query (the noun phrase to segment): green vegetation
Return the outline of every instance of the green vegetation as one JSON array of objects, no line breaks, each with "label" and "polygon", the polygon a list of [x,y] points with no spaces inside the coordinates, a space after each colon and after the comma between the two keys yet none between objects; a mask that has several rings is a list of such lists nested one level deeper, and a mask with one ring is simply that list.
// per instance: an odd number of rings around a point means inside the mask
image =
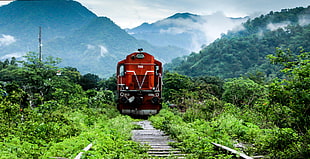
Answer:
[{"label": "green vegetation", "polygon": [[[282,50],[278,49],[275,55],[269,55],[268,57],[273,64],[282,64],[283,79],[276,78],[270,81],[263,83],[243,77],[222,80],[209,77],[192,78],[174,73],[167,72],[164,80],[167,84],[165,90],[165,98],[169,98],[170,107],[166,106],[159,114],[150,118],[154,126],[163,130],[180,143],[172,143],[173,145],[190,154],[189,158],[231,158],[231,155],[224,155],[222,151],[218,151],[211,143],[214,142],[242,151],[251,156],[261,155],[270,158],[307,158],[310,154],[310,124],[309,112],[310,110],[310,52],[301,52],[296,55],[289,50]],[[182,90],[176,86],[181,81]]]},{"label": "green vegetation", "polygon": [[[276,53],[268,56],[272,64],[282,65],[281,73],[283,78],[275,78],[269,81],[261,80],[260,76],[242,77],[223,80],[217,77],[208,76],[190,77],[176,73],[166,72],[164,76],[165,85],[163,96],[165,100],[164,109],[157,115],[150,118],[155,127],[163,130],[179,142],[171,144],[189,154],[187,158],[231,158],[231,155],[217,149],[210,143],[215,142],[242,151],[251,156],[260,155],[270,158],[307,158],[310,154],[309,110],[310,96],[310,52],[301,51],[297,55],[291,51],[278,49]],[[49,57],[43,61],[38,61],[36,53],[28,53],[24,61],[17,61],[13,58],[0,63],[1,84],[0,93],[0,148],[1,158],[38,158],[61,157],[72,158],[83,152],[83,157],[90,158],[147,158],[147,148],[132,141],[130,131],[135,128],[130,117],[121,115],[115,108],[115,99],[113,91],[105,88],[115,88],[115,76],[108,79],[101,79],[92,74],[81,75],[74,67],[60,68],[55,66],[60,60]],[[86,153],[82,149],[91,143],[94,145]]]},{"label": "green vegetation", "polygon": [[25,57],[25,61],[17,61],[13,58],[0,63],[0,75],[1,79],[0,96],[0,150],[1,158],[43,158],[58,157],[73,158],[83,151],[83,148],[92,143],[93,147],[82,155],[88,158],[143,158],[146,154],[146,149],[142,146],[132,141],[130,132],[134,127],[132,124],[133,119],[127,116],[120,115],[116,108],[114,101],[114,93],[109,90],[105,90],[105,87],[110,87],[111,79],[106,80],[95,78],[98,76],[87,74],[82,76],[76,69],[68,67],[66,68],[59,68],[55,66],[60,60],[49,57],[43,61],[39,61],[36,53],[28,53]]}]

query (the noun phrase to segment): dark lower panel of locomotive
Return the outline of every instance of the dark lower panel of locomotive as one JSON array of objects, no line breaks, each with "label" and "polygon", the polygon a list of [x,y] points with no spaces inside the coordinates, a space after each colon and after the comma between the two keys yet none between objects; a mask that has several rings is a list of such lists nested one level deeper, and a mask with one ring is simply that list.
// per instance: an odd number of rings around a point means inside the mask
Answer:
[{"label": "dark lower panel of locomotive", "polygon": [[153,93],[142,93],[133,94],[131,91],[131,96],[126,97],[124,96],[119,98],[118,105],[117,107],[121,114],[124,114],[134,116],[147,116],[154,115],[158,113],[162,107],[161,102],[159,97],[149,95]]}]

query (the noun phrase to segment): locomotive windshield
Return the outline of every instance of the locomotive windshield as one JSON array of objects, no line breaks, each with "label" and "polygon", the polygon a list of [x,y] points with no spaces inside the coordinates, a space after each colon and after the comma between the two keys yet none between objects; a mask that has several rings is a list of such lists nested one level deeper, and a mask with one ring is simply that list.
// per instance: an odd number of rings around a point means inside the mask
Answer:
[{"label": "locomotive windshield", "polygon": [[124,76],[125,74],[125,69],[124,65],[120,65],[119,68],[119,76]]},{"label": "locomotive windshield", "polygon": [[157,64],[155,67],[155,75],[158,75],[159,74],[159,70],[160,68]]}]

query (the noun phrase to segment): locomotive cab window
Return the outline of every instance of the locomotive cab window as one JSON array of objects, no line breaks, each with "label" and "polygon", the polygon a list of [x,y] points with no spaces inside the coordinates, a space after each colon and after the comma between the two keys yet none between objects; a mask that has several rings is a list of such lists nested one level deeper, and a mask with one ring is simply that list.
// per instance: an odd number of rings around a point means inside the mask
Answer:
[{"label": "locomotive cab window", "polygon": [[125,69],[124,65],[120,65],[119,68],[119,76],[124,76],[125,74]]},{"label": "locomotive cab window", "polygon": [[158,75],[159,73],[159,66],[157,64],[155,67],[155,75]]}]

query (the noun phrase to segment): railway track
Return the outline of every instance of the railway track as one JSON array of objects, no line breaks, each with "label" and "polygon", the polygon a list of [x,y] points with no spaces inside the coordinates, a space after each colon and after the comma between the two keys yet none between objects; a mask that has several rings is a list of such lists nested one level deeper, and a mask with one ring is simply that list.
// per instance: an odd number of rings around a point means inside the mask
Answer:
[{"label": "railway track", "polygon": [[139,130],[134,130],[132,131],[133,137],[132,135],[132,140],[138,142],[142,144],[145,144],[150,146],[148,153],[151,157],[158,158],[168,158],[166,157],[172,158],[176,158],[180,159],[185,158],[186,154],[184,154],[180,151],[171,147],[168,142],[176,142],[172,140],[160,130],[155,129],[152,125],[150,121],[145,120],[143,121],[135,122],[134,124],[140,125],[143,129]]},{"label": "railway track", "polygon": [[[138,130],[132,130],[132,140],[136,142],[138,142],[144,145],[148,145],[150,148],[147,153],[148,153],[150,157],[148,158],[162,158],[179,159],[183,159],[188,157],[191,158],[191,155],[185,154],[183,153],[179,150],[174,148],[169,145],[170,142],[175,142],[174,140],[170,139],[168,135],[166,135],[163,131],[156,129],[152,126],[150,121],[144,120],[145,121],[134,122],[134,124],[140,125],[142,129]],[[230,154],[234,154],[236,158],[251,159],[264,158],[264,156],[256,156],[250,157],[243,153],[222,145],[215,143],[211,143],[218,148],[225,150]],[[84,152],[88,151],[94,145],[91,143],[83,149],[74,159],[81,159],[82,156]],[[67,158],[61,157],[49,157],[52,158],[61,159],[65,159]]]},{"label": "railway track", "polygon": [[[151,158],[175,158],[179,159],[186,158],[187,154],[182,153],[180,150],[172,148],[169,144],[169,142],[175,142],[174,140],[170,139],[168,135],[166,135],[163,131],[159,130],[156,129],[152,126],[150,121],[145,120],[143,121],[135,122],[133,123],[139,125],[143,128],[140,130],[132,130],[132,140],[138,142],[142,144],[145,144],[150,146],[150,150],[149,148],[148,153],[149,154]],[[220,149],[227,151],[227,153],[234,154],[236,158],[251,159],[259,158],[263,158],[265,156],[256,156],[250,157],[243,153],[227,147],[216,143],[212,143],[212,144]]]}]

